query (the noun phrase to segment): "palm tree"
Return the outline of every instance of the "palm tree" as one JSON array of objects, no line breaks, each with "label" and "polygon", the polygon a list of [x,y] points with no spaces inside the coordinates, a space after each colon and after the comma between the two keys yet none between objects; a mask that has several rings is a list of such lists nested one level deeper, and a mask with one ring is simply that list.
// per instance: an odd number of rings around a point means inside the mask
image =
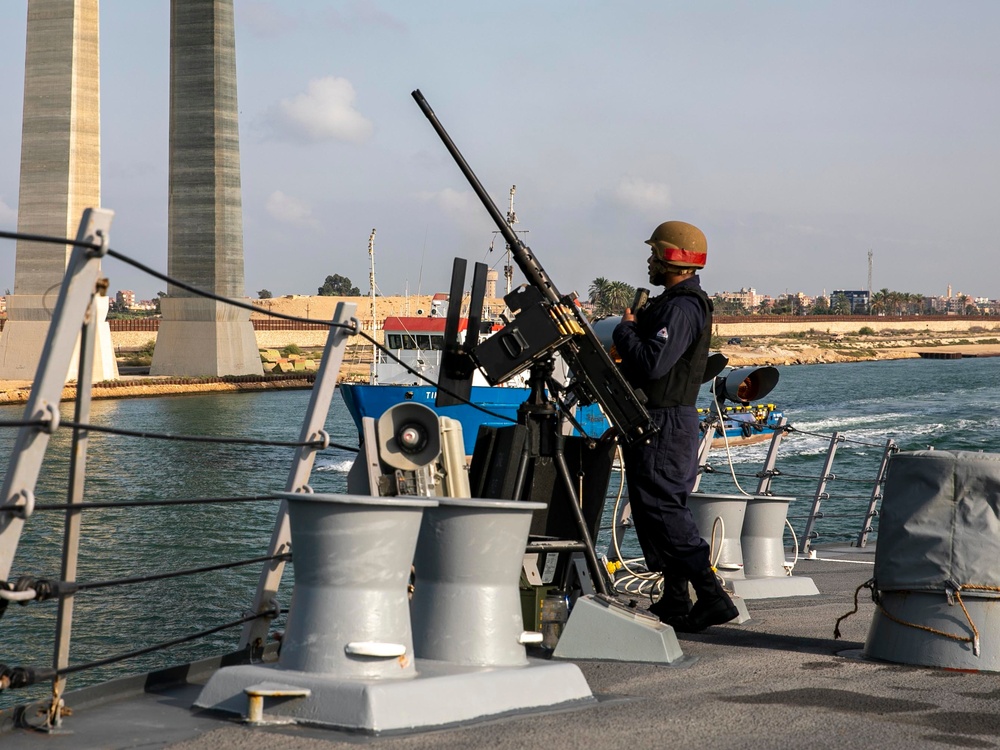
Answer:
[{"label": "palm tree", "polygon": [[836,315],[851,315],[851,305],[845,294],[834,294],[831,300],[831,312]]},{"label": "palm tree", "polygon": [[603,277],[597,277],[590,285],[588,292],[590,302],[595,305],[595,309],[606,295],[609,286],[611,282],[607,279]]},{"label": "palm tree", "polygon": [[635,296],[635,288],[624,282],[616,281],[610,283],[607,290],[604,298],[605,314],[621,314],[628,307],[630,307]]},{"label": "palm tree", "polygon": [[889,295],[891,294],[889,289],[883,288],[872,295],[870,307],[871,314],[876,315],[884,315],[887,311]]},{"label": "palm tree", "polygon": [[625,308],[631,306],[635,293],[635,288],[625,282],[617,281],[611,281],[603,277],[599,277],[592,282],[588,290],[589,300],[594,305],[594,314],[600,316],[621,314]]}]

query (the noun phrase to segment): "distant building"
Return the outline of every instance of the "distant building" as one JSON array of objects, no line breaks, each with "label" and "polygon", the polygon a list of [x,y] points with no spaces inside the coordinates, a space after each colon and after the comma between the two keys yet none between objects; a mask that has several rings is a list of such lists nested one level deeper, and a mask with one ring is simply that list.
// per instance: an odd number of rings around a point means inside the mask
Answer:
[{"label": "distant building", "polygon": [[780,294],[773,304],[774,310],[782,314],[804,314],[808,308],[812,305],[813,300],[802,292]]},{"label": "distant building", "polygon": [[870,298],[868,290],[834,290],[831,295],[831,300],[841,295],[847,299],[852,314],[867,314],[870,308]]},{"label": "distant building", "polygon": [[116,305],[119,309],[131,309],[135,304],[135,293],[130,290],[121,290],[116,293],[115,299]]},{"label": "distant building", "polygon": [[726,291],[718,292],[713,295],[713,299],[733,305],[740,305],[746,310],[750,312],[754,311],[759,303],[761,298],[754,288],[742,288],[737,292],[730,292]]}]

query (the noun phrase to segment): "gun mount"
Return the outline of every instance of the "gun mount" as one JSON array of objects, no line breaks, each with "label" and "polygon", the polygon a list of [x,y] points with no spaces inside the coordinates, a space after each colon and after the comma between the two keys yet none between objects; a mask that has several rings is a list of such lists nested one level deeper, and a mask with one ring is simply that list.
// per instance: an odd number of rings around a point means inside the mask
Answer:
[{"label": "gun mount", "polygon": [[622,441],[628,444],[646,439],[654,429],[644,402],[644,395],[632,389],[610,357],[576,302],[575,296],[561,294],[531,251],[517,236],[479,181],[419,90],[411,94],[430,122],[510,247],[514,259],[530,286],[507,295],[505,301],[514,313],[514,319],[493,336],[477,345],[456,347],[452,350],[452,374],[468,370],[458,364],[459,357],[468,357],[483,370],[490,384],[502,383],[526,369],[551,358],[557,352],[564,358],[573,376],[567,388],[583,404],[599,403]]}]

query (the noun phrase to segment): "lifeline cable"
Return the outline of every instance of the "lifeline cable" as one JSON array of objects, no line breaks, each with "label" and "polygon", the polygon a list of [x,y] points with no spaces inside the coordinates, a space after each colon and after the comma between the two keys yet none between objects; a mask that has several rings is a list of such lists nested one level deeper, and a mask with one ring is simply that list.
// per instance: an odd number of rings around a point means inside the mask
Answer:
[{"label": "lifeline cable", "polygon": [[[190,498],[159,500],[133,501],[105,501],[101,502],[85,501],[69,505],[65,503],[37,503],[32,506],[32,511],[59,511],[64,512],[68,510],[76,511],[81,510],[128,508],[141,507],[163,507],[183,505],[212,504],[219,504],[283,500],[281,496],[270,494],[261,495],[228,497]],[[0,513],[13,513],[23,511],[23,506],[1,506]]]},{"label": "lifeline cable", "polygon": [[51,236],[30,234],[18,232],[0,231],[0,238],[11,239],[52,244],[69,245],[80,247],[90,250],[102,250],[104,245],[74,239],[62,238]]},{"label": "lifeline cable", "polygon": [[324,440],[298,441],[278,441],[236,437],[221,437],[205,435],[181,435],[169,433],[157,433],[124,429],[77,422],[62,419],[60,426],[96,432],[132,437],[177,441],[209,443],[252,445],[276,447],[313,447],[322,449],[328,446],[356,452],[357,448],[328,442]]},{"label": "lifeline cable", "polygon": [[83,664],[56,669],[49,668],[36,670],[25,668],[14,668],[26,673],[24,680],[18,684],[11,684],[11,687],[26,687],[44,681],[112,664],[186,643],[261,618],[278,616],[279,611],[276,607],[264,612],[244,616],[240,618],[208,629],[132,651]]},{"label": "lifeline cable", "polygon": [[287,562],[293,559],[291,553],[282,553],[274,556],[262,556],[250,559],[158,574],[84,583],[38,579],[31,576],[21,576],[13,584],[0,584],[0,598],[21,603],[33,600],[42,601],[92,590],[178,578],[202,573],[235,568],[262,562],[279,561]]}]

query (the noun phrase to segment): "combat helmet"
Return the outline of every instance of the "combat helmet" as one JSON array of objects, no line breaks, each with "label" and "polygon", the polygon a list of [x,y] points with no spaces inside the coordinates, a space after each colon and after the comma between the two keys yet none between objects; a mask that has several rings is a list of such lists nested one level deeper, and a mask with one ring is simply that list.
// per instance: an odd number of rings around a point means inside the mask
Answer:
[{"label": "combat helmet", "polygon": [[658,225],[646,243],[652,247],[655,255],[662,263],[675,267],[696,269],[705,267],[707,255],[707,241],[702,231],[693,225],[679,221],[668,221]]}]

